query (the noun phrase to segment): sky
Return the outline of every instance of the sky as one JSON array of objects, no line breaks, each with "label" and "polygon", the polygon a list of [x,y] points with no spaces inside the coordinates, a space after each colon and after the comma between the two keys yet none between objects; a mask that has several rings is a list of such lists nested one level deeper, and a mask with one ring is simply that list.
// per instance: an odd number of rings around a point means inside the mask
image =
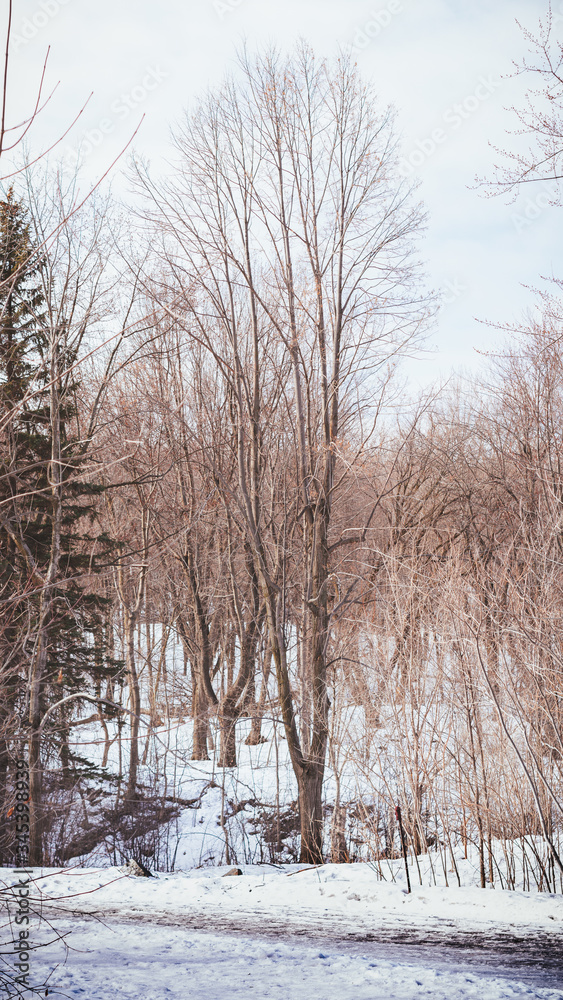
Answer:
[{"label": "sky", "polygon": [[[491,176],[496,154],[490,145],[513,150],[519,140],[508,133],[518,125],[510,107],[523,105],[524,81],[510,76],[513,62],[525,56],[528,46],[516,21],[533,30],[548,8],[545,0],[361,0],[159,0],[14,0],[8,118],[13,124],[30,111],[48,46],[47,89],[59,86],[34,126],[30,141],[36,153],[63,134],[87,100],[86,108],[54,152],[71,168],[80,153],[84,190],[112,167],[115,188],[126,197],[124,146],[148,159],[157,172],[167,170],[170,129],[206,88],[219,82],[226,72],[236,72],[236,53],[244,42],[252,50],[275,42],[286,51],[305,38],[319,56],[333,57],[350,46],[363,76],[372,80],[383,104],[394,104],[403,145],[402,170],[420,184],[419,193],[428,211],[428,225],[422,248],[429,284],[439,295],[443,306],[429,336],[425,355],[408,361],[406,371],[414,387],[446,379],[452,371],[474,372],[484,363],[483,352],[498,350],[505,337],[488,323],[517,323],[534,305],[543,278],[560,275],[560,209],[548,205],[549,187],[532,186],[513,203],[505,197],[485,198],[474,182],[475,176]],[[556,32],[563,38],[563,0],[553,0]]]}]

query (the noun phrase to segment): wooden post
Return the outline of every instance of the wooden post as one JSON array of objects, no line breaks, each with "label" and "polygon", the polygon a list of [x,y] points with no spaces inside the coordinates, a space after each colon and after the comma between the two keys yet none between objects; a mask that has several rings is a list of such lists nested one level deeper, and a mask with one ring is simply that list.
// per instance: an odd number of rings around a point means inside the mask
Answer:
[{"label": "wooden post", "polygon": [[398,804],[395,809],[395,815],[398,822],[403,857],[405,866],[407,885],[407,892],[411,894],[410,874],[409,874],[407,854],[405,835],[402,819],[401,810]]}]

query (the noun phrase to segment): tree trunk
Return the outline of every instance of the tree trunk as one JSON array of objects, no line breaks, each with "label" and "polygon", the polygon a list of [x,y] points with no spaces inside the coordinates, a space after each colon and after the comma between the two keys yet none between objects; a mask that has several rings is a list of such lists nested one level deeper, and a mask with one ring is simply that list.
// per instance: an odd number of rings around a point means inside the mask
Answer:
[{"label": "tree trunk", "polygon": [[60,753],[60,757],[62,773],[62,788],[69,788],[71,779],[70,772],[70,759],[69,736],[69,729],[66,709],[66,705],[61,705]]},{"label": "tree trunk", "polygon": [[139,732],[141,701],[138,675],[136,670],[135,647],[135,638],[136,616],[125,611],[124,615],[126,631],[126,661],[129,692],[130,722],[130,747],[128,781],[125,794],[125,800],[134,800],[137,795],[138,767],[139,763]]},{"label": "tree trunk", "polygon": [[30,831],[30,842],[29,865],[40,865],[42,861],[43,815],[42,797],[41,732],[41,700],[48,653],[48,632],[51,621],[53,602],[53,588],[58,575],[61,548],[62,506],[61,414],[60,409],[59,355],[60,347],[57,335],[50,344],[50,374],[51,380],[49,410],[49,423],[51,438],[51,455],[48,472],[52,507],[51,539],[49,565],[45,575],[39,605],[36,642],[30,672],[29,707]]},{"label": "tree trunk", "polygon": [[38,867],[42,862],[43,820],[42,798],[41,731],[41,694],[46,657],[46,619],[41,620],[40,614],[38,647],[32,666],[30,689],[29,729],[29,822],[30,826],[29,845],[29,865]]},{"label": "tree trunk", "polygon": [[201,681],[197,673],[194,672],[195,684],[193,695],[193,739],[191,760],[209,760],[208,747],[208,704],[206,695]]},{"label": "tree trunk", "polygon": [[40,715],[36,712],[32,718],[31,730],[29,740],[29,815],[30,829],[28,865],[37,866],[42,863],[42,836],[43,832],[42,825],[42,775],[40,755],[41,743],[41,737],[39,729]]},{"label": "tree trunk", "polygon": [[346,863],[350,860],[347,848],[345,835],[346,821],[346,807],[339,804],[335,804],[332,818],[331,829],[331,862],[336,863]]},{"label": "tree trunk", "polygon": [[228,768],[235,767],[237,762],[236,757],[236,724],[237,718],[236,707],[225,698],[221,704],[219,714],[220,750],[218,764],[219,767]]},{"label": "tree trunk", "polygon": [[245,741],[245,745],[251,746],[260,745],[267,742],[266,738],[261,734],[262,716],[258,711],[252,718],[250,732]]},{"label": "tree trunk", "polygon": [[411,826],[411,837],[414,853],[417,857],[427,852],[427,844],[423,826],[422,809],[424,787],[421,783],[417,783],[415,787],[412,814],[409,818]]},{"label": "tree trunk", "polygon": [[268,685],[271,668],[271,650],[268,645],[264,659],[263,671],[260,694],[258,702],[253,705],[251,727],[250,733],[245,741],[246,745],[258,745],[266,742],[266,738],[261,735],[261,729],[268,689]]},{"label": "tree trunk", "polygon": [[300,863],[317,864],[322,864],[324,860],[323,853],[323,825],[322,802],[322,788],[324,772],[324,764],[307,764],[298,780],[301,843],[300,856]]}]

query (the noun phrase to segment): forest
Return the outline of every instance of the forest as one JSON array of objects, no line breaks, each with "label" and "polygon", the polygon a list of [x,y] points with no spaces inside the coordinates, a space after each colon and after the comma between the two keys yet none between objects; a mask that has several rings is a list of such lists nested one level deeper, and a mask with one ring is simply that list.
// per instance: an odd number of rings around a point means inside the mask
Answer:
[{"label": "forest", "polygon": [[[85,198],[79,175],[46,156],[4,178],[0,209],[0,724],[0,864],[14,865],[20,760],[29,766],[29,865],[136,860],[171,870],[177,862],[173,844],[183,811],[195,812],[206,790],[221,790],[216,861],[372,861],[433,854],[453,879],[460,851],[477,858],[481,886],[525,887],[563,892],[563,314],[557,278],[537,292],[535,310],[505,330],[505,347],[484,357],[478,377],[459,375],[416,395],[403,375],[400,362],[422,350],[440,304],[423,273],[425,214],[412,179],[401,175],[401,147],[393,111],[381,105],[351,57],[323,62],[304,43],[287,57],[274,50],[241,57],[237,75],[203,97],[175,128],[169,170],[163,178],[133,155],[127,167],[132,199],[124,205],[101,184]],[[561,97],[546,35],[536,39],[536,66],[551,102],[548,118],[539,99],[520,118],[535,143],[532,159],[514,153],[489,183],[489,193],[510,191],[531,175],[558,179]],[[267,747],[275,754],[274,782],[265,792],[236,777],[240,763]],[[180,777],[191,760],[208,776],[198,800],[186,797]]]}]

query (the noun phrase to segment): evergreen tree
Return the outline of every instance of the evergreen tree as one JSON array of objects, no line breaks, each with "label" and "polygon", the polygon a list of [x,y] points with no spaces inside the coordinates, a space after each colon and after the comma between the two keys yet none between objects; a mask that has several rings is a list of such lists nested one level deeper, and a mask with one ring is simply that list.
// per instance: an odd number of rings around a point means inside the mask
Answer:
[{"label": "evergreen tree", "polygon": [[[0,799],[7,806],[10,759],[18,753],[18,742],[25,733],[29,746],[31,789],[31,864],[43,861],[42,842],[56,814],[57,791],[92,773],[91,763],[71,753],[68,740],[69,719],[78,702],[66,703],[52,713],[43,727],[45,713],[68,694],[95,689],[116,670],[97,640],[103,631],[104,599],[92,590],[92,576],[96,573],[99,555],[108,547],[94,533],[97,488],[82,475],[88,455],[75,430],[75,402],[80,386],[76,377],[68,373],[76,359],[66,323],[51,326],[41,283],[48,260],[33,244],[25,211],[11,190],[1,206],[0,223],[1,282],[0,373],[1,438],[0,443],[0,546],[3,556],[0,566],[0,638],[2,657],[0,723]],[[10,860],[9,831],[0,847],[0,861]]]},{"label": "evergreen tree", "polygon": [[38,277],[43,264],[43,258],[34,245],[24,209],[11,188],[4,201],[0,201],[0,400],[4,413],[23,399],[35,371],[33,357],[44,343],[40,324],[44,303],[44,299]]},{"label": "evergreen tree", "polygon": [[[20,557],[25,535],[22,498],[25,470],[34,468],[36,460],[30,433],[32,423],[26,401],[33,383],[44,342],[41,322],[44,303],[40,282],[42,259],[33,243],[23,207],[10,189],[0,206],[0,665],[0,808],[6,817],[8,801],[7,780],[11,746],[17,731],[15,711],[21,688],[25,657],[23,645],[27,631],[28,611],[25,593],[32,584],[26,562]],[[0,837],[0,862],[5,863],[11,832],[6,830]]]}]

